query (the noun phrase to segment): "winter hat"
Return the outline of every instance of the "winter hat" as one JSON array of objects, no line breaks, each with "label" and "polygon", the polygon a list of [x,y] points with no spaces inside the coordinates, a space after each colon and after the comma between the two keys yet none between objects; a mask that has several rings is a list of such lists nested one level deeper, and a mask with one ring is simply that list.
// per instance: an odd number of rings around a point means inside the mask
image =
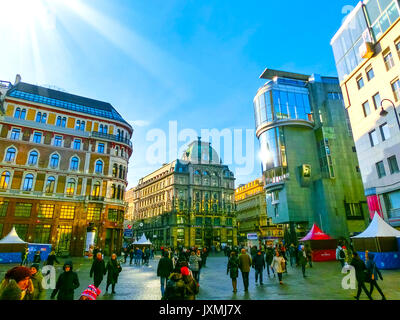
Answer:
[{"label": "winter hat", "polygon": [[189,269],[186,267],[182,267],[181,270],[181,274],[184,276],[188,276],[190,273]]},{"label": "winter hat", "polygon": [[8,279],[12,279],[16,281],[17,283],[22,280],[23,280],[27,277],[31,277],[31,272],[29,268],[22,266],[18,266],[11,269],[6,273],[5,278]]},{"label": "winter hat", "polygon": [[101,294],[101,290],[93,285],[89,285],[87,289],[82,292],[81,296],[85,296],[90,300],[96,300],[99,295]]}]

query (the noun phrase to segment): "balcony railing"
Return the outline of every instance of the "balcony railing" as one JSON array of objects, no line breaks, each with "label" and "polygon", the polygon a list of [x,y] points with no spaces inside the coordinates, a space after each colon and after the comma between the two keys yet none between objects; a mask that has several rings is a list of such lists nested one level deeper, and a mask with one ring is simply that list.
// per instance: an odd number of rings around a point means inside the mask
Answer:
[{"label": "balcony railing", "polygon": [[98,138],[105,139],[117,142],[120,142],[127,145],[131,148],[132,148],[132,143],[130,139],[123,138],[119,136],[111,134],[101,133],[102,132],[93,131],[92,133],[92,137]]}]

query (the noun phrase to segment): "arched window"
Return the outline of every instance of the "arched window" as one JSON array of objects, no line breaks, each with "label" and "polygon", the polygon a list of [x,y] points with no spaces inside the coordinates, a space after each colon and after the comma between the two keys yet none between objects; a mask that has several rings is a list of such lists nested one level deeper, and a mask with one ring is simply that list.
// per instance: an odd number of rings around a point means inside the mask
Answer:
[{"label": "arched window", "polygon": [[55,182],[55,178],[53,176],[49,176],[51,177],[48,177],[45,187],[45,193],[53,193],[54,191]]},{"label": "arched window", "polygon": [[117,129],[117,137],[119,141],[120,135],[121,137],[121,133],[120,129]]},{"label": "arched window", "polygon": [[36,122],[41,122],[42,115],[41,112],[38,112],[36,116]]},{"label": "arched window", "polygon": [[114,183],[111,188],[112,193],[111,198],[114,199],[115,199],[116,195],[116,186]]},{"label": "arched window", "polygon": [[69,196],[71,196],[75,194],[75,179],[69,179],[67,185],[66,194]]},{"label": "arched window", "polygon": [[41,122],[44,123],[46,123],[47,119],[47,114],[45,113],[43,113]]},{"label": "arched window", "polygon": [[92,196],[98,197],[100,194],[100,182],[96,182],[93,187],[92,194]]},{"label": "arched window", "polygon": [[26,115],[26,109],[22,109],[20,118],[24,120]]},{"label": "arched window", "polygon": [[70,170],[73,171],[77,171],[79,166],[79,158],[77,157],[73,157],[72,159],[71,157]]},{"label": "arched window", "polygon": [[117,176],[121,179],[122,179],[122,175],[123,167],[121,164],[119,167],[119,176]]},{"label": "arched window", "polygon": [[9,149],[8,147],[6,154],[5,161],[9,162],[13,162],[15,160],[16,150],[14,147],[10,147]]},{"label": "arched window", "polygon": [[121,193],[121,200],[124,200],[125,188],[122,188]]},{"label": "arched window", "polygon": [[61,125],[64,129],[66,125],[66,117],[64,117],[63,116]]},{"label": "arched window", "polygon": [[118,175],[118,166],[119,165],[115,164],[113,166],[113,174],[112,172],[113,176],[113,177],[117,177]]},{"label": "arched window", "polygon": [[121,148],[121,157],[124,157],[124,148]]},{"label": "arched window", "polygon": [[80,130],[83,131],[84,131],[85,127],[85,121],[82,121],[81,123]]},{"label": "arched window", "polygon": [[121,194],[121,186],[118,186],[117,191],[117,199],[120,200]]},{"label": "arched window", "polygon": [[38,160],[38,152],[36,151],[31,151],[28,158],[28,165],[36,165]]},{"label": "arched window", "polygon": [[51,156],[50,163],[50,167],[53,168],[57,168],[59,164],[59,158],[60,158],[58,154],[54,154]]},{"label": "arched window", "polygon": [[33,186],[33,181],[34,177],[33,174],[27,174],[25,177],[23,185],[23,191],[31,191]]},{"label": "arched window", "polygon": [[18,109],[17,107],[14,114],[14,118],[18,118],[19,119],[21,114],[21,110],[18,106]]},{"label": "arched window", "polygon": [[115,151],[115,156],[118,156],[119,154],[119,148],[117,145]]},{"label": "arched window", "polygon": [[57,119],[56,126],[61,126],[61,116],[58,116]]},{"label": "arched window", "polygon": [[99,132],[103,133],[103,125],[101,124],[100,123]]},{"label": "arched window", "polygon": [[78,130],[80,130],[81,123],[80,120],[77,120],[75,129]]},{"label": "arched window", "polygon": [[7,189],[9,184],[10,178],[10,172],[6,171],[4,172],[3,172],[0,178],[0,189]]},{"label": "arched window", "polygon": [[104,125],[104,133],[107,134],[108,130],[108,126],[106,125]]},{"label": "arched window", "polygon": [[96,163],[95,168],[95,173],[100,173],[100,175],[103,171],[103,162],[100,160],[99,159]]}]

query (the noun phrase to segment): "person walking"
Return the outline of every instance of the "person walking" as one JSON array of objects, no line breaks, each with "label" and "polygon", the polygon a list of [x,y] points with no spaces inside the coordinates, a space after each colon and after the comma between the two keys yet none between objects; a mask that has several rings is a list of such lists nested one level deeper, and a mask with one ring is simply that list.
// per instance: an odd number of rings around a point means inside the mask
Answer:
[{"label": "person walking", "polygon": [[162,296],[164,296],[166,285],[167,280],[174,269],[172,260],[168,257],[168,251],[167,253],[166,251],[162,253],[163,255],[158,264],[157,271],[157,276],[160,277],[161,293]]},{"label": "person walking", "polygon": [[373,300],[365,285],[366,280],[367,281],[371,281],[367,277],[367,269],[365,263],[360,258],[357,252],[353,252],[353,258],[350,264],[351,265],[355,268],[357,284],[358,286],[357,294],[355,297],[356,300],[359,300],[361,294],[361,290],[365,290],[364,291],[370,300]]},{"label": "person walking", "polygon": [[181,272],[181,268],[177,265],[167,281],[166,288],[164,295],[162,296],[162,300],[184,300],[185,296],[185,283]]},{"label": "person walking", "polygon": [[29,250],[30,249],[26,248],[21,252],[21,262],[20,266],[26,266],[28,263],[28,258]]},{"label": "person walking", "polygon": [[45,290],[42,285],[43,276],[39,269],[40,269],[40,265],[35,263],[33,264],[32,264],[30,268],[31,274],[31,280],[34,288],[32,296],[32,300],[44,300],[45,296]]},{"label": "person walking", "polygon": [[301,267],[303,276],[305,279],[306,275],[305,273],[307,262],[307,256],[306,254],[304,245],[302,245],[300,251],[298,251],[298,262]]},{"label": "person walking", "polygon": [[108,289],[111,283],[112,289],[112,294],[115,294],[115,286],[118,281],[118,279],[119,275],[122,270],[122,268],[120,264],[117,259],[117,254],[113,253],[110,260],[107,264],[106,271],[107,269],[107,277],[106,294],[108,291]]},{"label": "person walking", "polygon": [[181,270],[182,278],[184,282],[185,286],[184,295],[184,300],[196,300],[196,296],[199,292],[199,285],[191,274],[189,268],[185,267],[182,267]]},{"label": "person walking", "polygon": [[278,278],[281,285],[283,284],[283,279],[282,275],[286,268],[286,262],[284,258],[282,256],[279,250],[276,250],[276,253],[273,259],[271,266],[275,271],[278,275]]},{"label": "person walking", "polygon": [[386,298],[380,287],[379,287],[377,282],[378,280],[378,276],[383,282],[383,277],[381,273],[374,260],[375,259],[375,255],[371,253],[369,253],[368,258],[368,260],[366,264],[366,267],[371,278],[370,286],[370,290],[369,292],[371,296],[375,286],[375,288],[376,288],[382,297],[382,300],[386,300]]},{"label": "person walking", "polygon": [[312,265],[312,251],[309,245],[306,245],[305,247],[305,251],[308,263],[309,263],[310,268],[314,267]]},{"label": "person walking", "polygon": [[202,263],[202,267],[206,267],[206,263],[208,255],[208,249],[205,247],[204,247],[201,253]]},{"label": "person walking", "polygon": [[232,251],[229,258],[227,266],[227,274],[229,274],[232,281],[233,292],[236,293],[237,291],[237,279],[239,275],[239,260],[237,256],[235,251]]},{"label": "person walking", "polygon": [[41,265],[40,264],[42,260],[41,259],[41,253],[40,251],[36,251],[34,256],[33,259],[33,263]]},{"label": "person walking", "polygon": [[271,266],[274,256],[274,252],[272,247],[268,245],[265,256],[266,267],[268,275],[269,278],[270,276],[270,268],[275,278],[275,272],[273,268]]},{"label": "person walking", "polygon": [[[135,252],[133,248],[132,247],[129,251],[130,261],[130,265],[132,265],[132,262],[134,258],[135,254]],[[135,262],[136,264],[136,261]]]},{"label": "person walking", "polygon": [[72,261],[66,261],[63,267],[64,272],[60,275],[56,283],[56,287],[53,291],[51,295],[51,299],[53,299],[57,296],[57,300],[74,300],[74,290],[80,286],[79,279],[77,273],[73,271],[73,266]]},{"label": "person walking", "polygon": [[297,256],[296,258],[297,252],[295,245],[293,243],[289,246],[288,253],[289,251],[290,261],[290,265],[291,267],[296,266]]},{"label": "person walking", "polygon": [[54,250],[52,251],[51,251],[47,259],[46,264],[46,265],[50,265],[53,266],[55,262],[58,263],[60,262],[58,261]]},{"label": "person walking", "polygon": [[4,279],[0,285],[0,300],[31,300],[33,293],[34,289],[33,284],[31,280],[31,272],[29,268],[22,266],[17,266],[7,271]]},{"label": "person walking", "polygon": [[344,267],[345,263],[346,255],[344,250],[340,244],[339,244],[336,250],[336,260],[340,261],[341,269]]},{"label": "person walking", "polygon": [[263,270],[264,270],[266,266],[265,262],[264,257],[261,250],[258,250],[253,261],[253,266],[255,270],[255,283],[257,284],[258,279],[259,277],[260,285],[263,285]]},{"label": "person walking", "polygon": [[249,274],[252,264],[252,260],[248,253],[247,254],[246,249],[242,249],[241,251],[241,255],[239,257],[239,267],[241,271],[243,280],[244,288],[245,291],[248,291],[249,283]]},{"label": "person walking", "polygon": [[197,256],[195,252],[196,251],[192,251],[188,261],[190,270],[192,271],[193,276],[197,283],[199,282],[199,274],[201,261],[201,257]]},{"label": "person walking", "polygon": [[106,266],[103,258],[101,253],[99,251],[93,261],[90,271],[90,278],[94,277],[94,287],[99,288],[101,283],[103,280],[104,276],[106,273]]}]

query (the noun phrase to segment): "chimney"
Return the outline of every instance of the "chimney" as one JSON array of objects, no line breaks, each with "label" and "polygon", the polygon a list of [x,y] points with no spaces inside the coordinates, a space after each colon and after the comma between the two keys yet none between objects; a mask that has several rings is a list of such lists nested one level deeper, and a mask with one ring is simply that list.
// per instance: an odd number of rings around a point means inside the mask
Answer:
[{"label": "chimney", "polygon": [[16,85],[21,82],[21,78],[20,74],[17,74],[16,76],[14,85]]}]

